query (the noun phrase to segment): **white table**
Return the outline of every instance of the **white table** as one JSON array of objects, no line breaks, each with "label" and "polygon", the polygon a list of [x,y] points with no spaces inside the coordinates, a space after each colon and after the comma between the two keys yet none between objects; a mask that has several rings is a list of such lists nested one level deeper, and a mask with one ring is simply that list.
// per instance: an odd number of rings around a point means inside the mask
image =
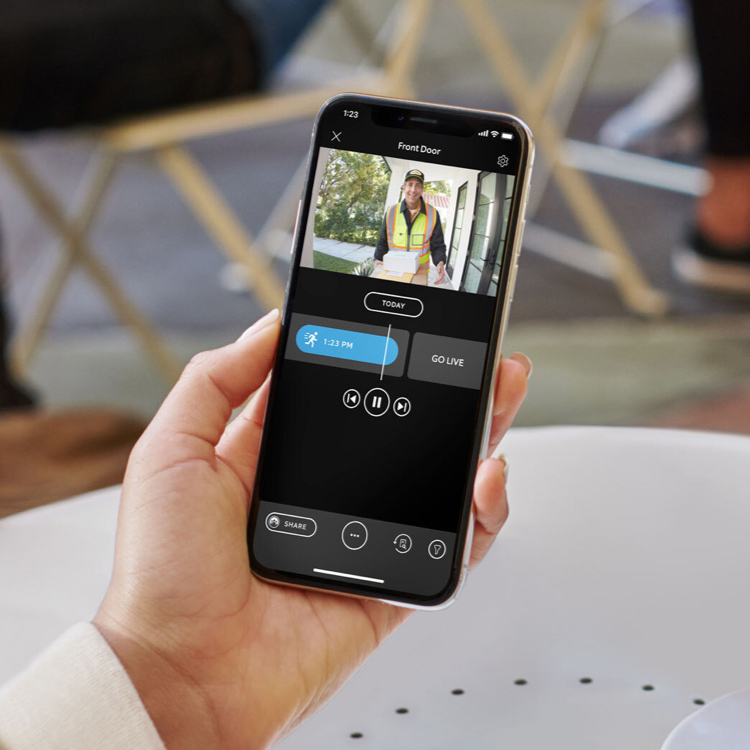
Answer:
[{"label": "white table", "polygon": [[[510,461],[511,519],[488,559],[471,577],[457,605],[441,613],[420,613],[379,651],[332,703],[279,746],[284,750],[356,748],[399,750],[473,748],[607,750],[659,748],[672,728],[698,707],[693,700],[708,700],[750,685],[750,600],[750,438],[702,433],[613,428],[547,428],[514,430],[504,444]],[[0,525],[0,681],[5,680],[69,624],[93,614],[105,590],[111,563],[118,492],[116,488],[4,519]]]}]

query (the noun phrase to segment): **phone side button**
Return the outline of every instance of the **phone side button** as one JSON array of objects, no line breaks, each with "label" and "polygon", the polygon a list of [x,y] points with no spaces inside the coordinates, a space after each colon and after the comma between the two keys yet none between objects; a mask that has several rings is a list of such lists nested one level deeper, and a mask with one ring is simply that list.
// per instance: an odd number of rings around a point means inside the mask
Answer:
[{"label": "phone side button", "polygon": [[299,228],[300,215],[301,215],[302,200],[300,199],[297,210],[292,237],[292,241],[289,254],[293,256],[295,247],[295,241],[297,236],[297,232]]},{"label": "phone side button", "polygon": [[523,238],[526,226],[526,221],[522,219],[519,229],[518,235],[516,240],[516,244],[515,257],[517,261],[522,251],[523,247]]},{"label": "phone side button", "polygon": [[511,301],[512,302],[514,294],[517,277],[518,267],[517,262],[512,269],[511,276],[509,284],[508,291],[509,305]]}]

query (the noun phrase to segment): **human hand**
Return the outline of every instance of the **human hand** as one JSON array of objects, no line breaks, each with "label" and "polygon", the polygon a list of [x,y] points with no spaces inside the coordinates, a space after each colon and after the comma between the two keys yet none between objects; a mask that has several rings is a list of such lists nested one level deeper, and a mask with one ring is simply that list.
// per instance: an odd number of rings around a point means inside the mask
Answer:
[{"label": "human hand", "polygon": [[383,265],[383,262],[384,261],[375,259],[374,261],[374,265],[377,266]]},{"label": "human hand", "polygon": [[435,285],[438,285],[444,282],[443,281],[445,276],[445,265],[444,261],[440,261],[437,266],[438,276],[435,282]]},{"label": "human hand", "polygon": [[[110,587],[94,622],[124,665],[167,748],[267,748],[327,701],[385,638],[409,617],[409,610],[374,601],[271,585],[251,575],[246,544],[246,527],[268,387],[267,380],[278,338],[278,314],[270,313],[233,344],[195,357],[134,449],[126,472],[118,524],[115,566]],[[481,561],[507,517],[503,461],[487,458],[477,472],[474,503],[475,526],[471,565]],[[490,442],[493,450],[508,428],[525,395],[527,375],[524,359],[502,361],[497,384]],[[260,389],[238,418],[227,425],[232,409],[243,403],[255,389]]]}]

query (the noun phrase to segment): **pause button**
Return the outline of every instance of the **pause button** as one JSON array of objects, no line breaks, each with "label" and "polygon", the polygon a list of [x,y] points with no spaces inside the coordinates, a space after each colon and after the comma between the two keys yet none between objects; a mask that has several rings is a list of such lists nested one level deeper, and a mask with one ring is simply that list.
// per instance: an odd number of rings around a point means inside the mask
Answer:
[{"label": "pause button", "polygon": [[381,416],[387,412],[390,406],[390,398],[385,390],[381,388],[374,388],[367,393],[364,399],[364,406],[368,414],[375,417]]}]

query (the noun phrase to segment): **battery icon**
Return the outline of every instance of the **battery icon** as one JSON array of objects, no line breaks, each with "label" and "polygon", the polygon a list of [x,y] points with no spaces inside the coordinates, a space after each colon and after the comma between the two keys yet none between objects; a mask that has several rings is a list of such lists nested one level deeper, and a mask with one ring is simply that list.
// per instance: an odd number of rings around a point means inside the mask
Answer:
[{"label": "battery icon", "polygon": [[505,140],[512,140],[514,136],[513,135],[512,133],[505,132],[501,134],[501,138]]}]

